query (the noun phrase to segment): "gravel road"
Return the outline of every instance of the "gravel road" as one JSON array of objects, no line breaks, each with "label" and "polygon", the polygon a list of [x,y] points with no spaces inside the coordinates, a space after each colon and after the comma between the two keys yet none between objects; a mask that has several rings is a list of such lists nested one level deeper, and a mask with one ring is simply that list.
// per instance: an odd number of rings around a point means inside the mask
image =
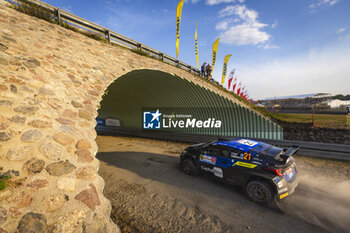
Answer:
[{"label": "gravel road", "polygon": [[97,141],[99,148],[98,158],[101,162],[99,173],[104,179],[106,183],[104,191],[105,196],[113,203],[112,218],[120,227],[123,232],[248,232],[350,232],[350,163],[337,162],[296,156],[296,161],[301,177],[300,183],[295,193],[279,204],[280,210],[263,207],[250,202],[246,197],[242,188],[234,187],[218,182],[210,177],[201,175],[197,177],[187,176],[180,170],[178,156],[187,144],[136,138],[102,136],[98,136]]}]

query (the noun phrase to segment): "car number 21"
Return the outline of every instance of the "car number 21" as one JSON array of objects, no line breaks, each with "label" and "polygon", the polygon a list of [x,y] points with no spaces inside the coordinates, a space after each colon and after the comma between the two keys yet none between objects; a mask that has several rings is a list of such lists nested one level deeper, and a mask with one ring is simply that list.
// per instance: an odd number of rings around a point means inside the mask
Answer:
[{"label": "car number 21", "polygon": [[244,153],[244,155],[243,159],[246,160],[251,160],[251,153],[246,153],[248,152]]}]

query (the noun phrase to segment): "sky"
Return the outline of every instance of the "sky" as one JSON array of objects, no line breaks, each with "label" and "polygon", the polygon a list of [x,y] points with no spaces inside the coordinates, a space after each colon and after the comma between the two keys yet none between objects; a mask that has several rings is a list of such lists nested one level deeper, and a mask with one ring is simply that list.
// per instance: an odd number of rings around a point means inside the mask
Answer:
[{"label": "sky", "polygon": [[[228,66],[228,71],[235,69],[235,74],[249,92],[251,98],[255,99],[322,92],[334,94],[350,94],[350,0],[186,0],[183,6],[180,30],[180,43],[179,60],[196,67],[194,35],[196,23],[198,20],[198,46],[200,67],[203,62],[211,62],[212,44],[216,39],[220,38],[219,48],[213,74],[213,78],[221,83],[224,55],[232,54]],[[86,0],[45,0],[43,1],[68,11],[174,57],[176,57],[176,8],[179,0],[102,0],[98,1]],[[223,86],[227,87],[227,78]]]}]

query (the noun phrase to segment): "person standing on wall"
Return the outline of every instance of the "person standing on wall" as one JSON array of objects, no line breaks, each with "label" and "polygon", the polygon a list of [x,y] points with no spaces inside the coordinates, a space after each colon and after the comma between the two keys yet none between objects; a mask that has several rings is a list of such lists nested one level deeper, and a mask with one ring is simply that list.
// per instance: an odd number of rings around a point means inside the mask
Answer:
[{"label": "person standing on wall", "polygon": [[207,79],[210,80],[211,78],[211,73],[212,69],[209,63],[206,68],[207,75]]},{"label": "person standing on wall", "polygon": [[201,74],[204,78],[206,75],[206,71],[205,73],[206,69],[205,71],[206,67],[206,63],[205,61],[201,67]]}]

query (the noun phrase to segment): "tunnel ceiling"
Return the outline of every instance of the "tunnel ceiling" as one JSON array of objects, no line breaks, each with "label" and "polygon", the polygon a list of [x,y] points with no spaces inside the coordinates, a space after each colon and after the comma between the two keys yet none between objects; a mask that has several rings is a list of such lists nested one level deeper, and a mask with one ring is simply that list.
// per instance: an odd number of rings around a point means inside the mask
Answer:
[{"label": "tunnel ceiling", "polygon": [[190,113],[199,118],[205,119],[212,118],[223,120],[223,124],[221,129],[206,129],[205,131],[197,129],[178,129],[175,131],[190,133],[213,134],[218,134],[226,136],[241,136],[261,138],[281,139],[282,135],[282,129],[271,121],[262,117],[253,111],[215,93],[209,90],[178,76],[160,71],[152,70],[135,70],[120,77],[109,86],[107,90],[107,95],[104,96],[99,111],[99,118],[105,118],[110,117],[120,120],[121,128],[134,129],[142,129],[142,112],[146,110],[150,110],[154,111],[160,109],[169,113],[179,113],[180,109],[185,113]]}]

